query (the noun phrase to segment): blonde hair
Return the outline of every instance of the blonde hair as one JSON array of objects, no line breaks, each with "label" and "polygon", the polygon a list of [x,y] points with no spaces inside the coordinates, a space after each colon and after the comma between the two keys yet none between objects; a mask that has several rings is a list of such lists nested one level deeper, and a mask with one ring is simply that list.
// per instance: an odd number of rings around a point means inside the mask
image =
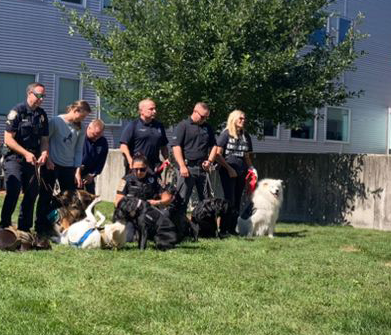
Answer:
[{"label": "blonde hair", "polygon": [[238,119],[243,115],[244,115],[244,112],[240,110],[234,110],[229,114],[226,127],[225,129],[227,129],[230,136],[236,138],[234,139],[238,139],[238,134],[237,129],[235,124]]}]

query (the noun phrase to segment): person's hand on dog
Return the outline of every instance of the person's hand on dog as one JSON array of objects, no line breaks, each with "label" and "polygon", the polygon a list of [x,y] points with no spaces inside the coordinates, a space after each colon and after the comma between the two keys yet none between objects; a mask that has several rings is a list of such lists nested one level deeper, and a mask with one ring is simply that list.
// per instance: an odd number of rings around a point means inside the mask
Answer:
[{"label": "person's hand on dog", "polygon": [[181,176],[185,178],[189,177],[190,173],[189,175],[189,171],[187,167],[185,166],[181,166],[180,168],[180,172]]},{"label": "person's hand on dog", "polygon": [[153,206],[157,206],[161,204],[161,201],[159,200],[149,199],[151,200],[147,200],[148,203]]}]

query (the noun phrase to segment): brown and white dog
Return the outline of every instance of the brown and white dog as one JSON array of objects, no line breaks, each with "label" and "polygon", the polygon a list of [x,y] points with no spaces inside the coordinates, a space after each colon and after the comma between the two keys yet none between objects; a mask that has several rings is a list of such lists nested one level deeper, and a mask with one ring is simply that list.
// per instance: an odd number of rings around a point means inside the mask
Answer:
[{"label": "brown and white dog", "polygon": [[75,222],[79,221],[86,217],[86,208],[99,196],[91,194],[86,191],[82,190],[68,191],[68,190],[58,194],[54,196],[52,207],[52,211],[49,213],[48,218],[49,222],[53,225],[53,230],[58,234],[67,229]]},{"label": "brown and white dog", "polygon": [[125,225],[118,222],[107,224],[102,227],[103,222],[105,221],[105,217],[98,211],[95,212],[99,218],[99,222],[93,213],[93,207],[100,201],[97,197],[87,208],[85,212],[86,216],[85,218],[72,224],[69,228],[64,230],[61,234],[61,244],[71,245],[83,249],[93,249],[100,248],[105,249],[110,248],[110,249],[114,248],[118,249],[124,247],[126,239]]}]

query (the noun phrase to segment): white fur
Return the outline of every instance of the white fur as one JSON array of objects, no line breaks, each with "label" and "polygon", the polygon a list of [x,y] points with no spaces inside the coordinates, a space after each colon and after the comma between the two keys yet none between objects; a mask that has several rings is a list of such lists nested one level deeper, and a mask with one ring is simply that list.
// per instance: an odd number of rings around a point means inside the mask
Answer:
[{"label": "white fur", "polygon": [[236,230],[240,235],[249,237],[254,236],[262,236],[267,234],[269,238],[273,238],[275,225],[278,218],[279,212],[283,199],[282,180],[268,179],[263,179],[258,184],[256,189],[253,194],[252,199],[254,206],[253,215],[247,219],[238,218],[238,222]]},{"label": "white fur", "polygon": [[[98,211],[96,212],[99,217],[99,222],[95,217],[92,211],[94,207],[101,199],[97,198],[86,208],[86,218],[73,224],[61,234],[61,244],[72,245],[79,242],[83,236],[88,230],[93,229],[93,231],[79,247],[83,249],[95,249],[103,247],[101,237],[100,231],[98,230],[105,220],[105,218],[102,213]],[[116,223],[112,224],[108,224],[104,226],[104,232],[105,244],[119,248],[124,246],[126,239],[125,226],[120,223]]]}]

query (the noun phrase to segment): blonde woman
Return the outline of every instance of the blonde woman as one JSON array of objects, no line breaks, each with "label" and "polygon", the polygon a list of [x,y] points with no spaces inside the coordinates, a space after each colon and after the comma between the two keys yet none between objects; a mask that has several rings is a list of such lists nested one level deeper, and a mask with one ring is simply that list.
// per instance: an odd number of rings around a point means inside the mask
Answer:
[{"label": "blonde woman", "polygon": [[[244,112],[239,110],[235,110],[229,114],[226,128],[220,135],[217,140],[217,157],[216,159],[221,166],[219,170],[221,180],[225,199],[229,201],[238,214],[240,209],[241,199],[245,184],[245,179],[247,172],[250,168],[254,170],[249,154],[252,152],[252,146],[251,137],[246,133],[244,129],[246,118]],[[236,218],[228,232],[235,235]]]}]

